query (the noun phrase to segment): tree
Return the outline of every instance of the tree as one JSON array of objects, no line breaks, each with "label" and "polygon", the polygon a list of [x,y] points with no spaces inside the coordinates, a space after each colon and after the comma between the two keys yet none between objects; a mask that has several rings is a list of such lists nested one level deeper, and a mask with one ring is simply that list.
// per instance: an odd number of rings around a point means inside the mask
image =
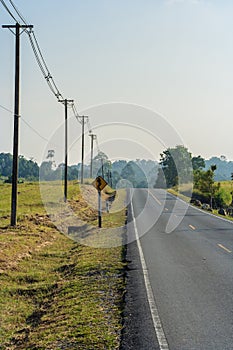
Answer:
[{"label": "tree", "polygon": [[112,174],[112,187],[115,188],[117,187],[117,185],[121,179],[121,177],[119,173],[117,172],[119,171],[113,171]]},{"label": "tree", "polygon": [[166,181],[163,170],[161,169],[163,168],[159,168],[158,171],[158,173],[156,181],[154,187],[157,188],[163,188],[163,189],[167,187],[166,185]]},{"label": "tree", "polygon": [[13,156],[9,153],[0,153],[0,174],[1,176],[5,176],[7,177],[11,176],[12,172],[12,168]]},{"label": "tree", "polygon": [[49,181],[53,179],[54,171],[52,169],[52,161],[46,161],[42,162],[42,163],[40,167],[40,179],[45,181]]},{"label": "tree", "polygon": [[214,172],[217,168],[217,166],[215,165],[211,165],[211,171]]},{"label": "tree", "polygon": [[68,180],[77,180],[79,175],[78,167],[74,165],[75,166],[69,166],[68,169]]},{"label": "tree", "polygon": [[192,159],[192,166],[194,171],[200,169],[204,169],[205,167],[205,162],[204,158],[203,158],[199,155],[200,156],[194,157]]},{"label": "tree", "polygon": [[123,169],[121,173],[121,178],[127,180],[131,183],[133,187],[136,187],[135,174],[133,167],[131,162],[128,162],[126,166]]},{"label": "tree", "polygon": [[209,170],[205,171],[203,170],[199,170],[199,169],[194,172],[194,189],[196,189],[200,191],[203,195],[207,197],[210,202],[210,205],[212,209],[212,202],[213,198],[218,190],[219,190],[220,184],[215,185],[214,176],[214,171],[216,170],[216,166],[214,165]]},{"label": "tree", "polygon": [[93,176],[101,176],[105,174],[108,169],[108,165],[104,164],[107,162],[108,158],[108,157],[104,152],[100,151],[93,159]]},{"label": "tree", "polygon": [[169,148],[159,155],[161,156],[160,160],[160,164],[164,173],[167,185],[169,187],[175,186],[179,183],[189,183],[192,179],[192,169],[191,154],[186,147],[182,145],[178,145],[174,148]]},{"label": "tree", "polygon": [[[39,168],[38,164],[31,159],[27,160],[24,156],[20,155],[18,158],[18,169],[19,177],[32,180],[38,180],[39,176]],[[11,154],[9,153],[1,153],[0,156],[0,174],[9,178],[9,182],[12,175],[12,166],[13,158]]]},{"label": "tree", "polygon": [[137,162],[131,161],[130,160],[122,170],[121,173],[121,178],[124,179],[128,180],[135,188],[148,188],[148,183],[147,178],[141,166],[139,166]]},{"label": "tree", "polygon": [[31,160],[27,160],[24,156],[20,155],[19,158],[19,177],[32,180],[38,180],[39,176],[39,167],[37,163]]},{"label": "tree", "polygon": [[230,205],[232,200],[232,198],[231,194],[227,190],[223,188],[219,188],[215,196],[217,204],[220,207],[226,207]]},{"label": "tree", "polygon": [[230,180],[231,178],[231,174],[233,167],[233,163],[232,161],[228,161],[224,158],[221,156],[220,158],[216,157],[212,157],[208,160],[205,161],[206,165],[205,170],[208,170],[212,165],[216,165],[217,167],[217,169],[215,171],[215,181],[223,181]]},{"label": "tree", "polygon": [[55,150],[48,150],[48,153],[46,158],[50,160],[48,161],[51,161],[53,167],[56,167],[54,159],[55,154]]}]

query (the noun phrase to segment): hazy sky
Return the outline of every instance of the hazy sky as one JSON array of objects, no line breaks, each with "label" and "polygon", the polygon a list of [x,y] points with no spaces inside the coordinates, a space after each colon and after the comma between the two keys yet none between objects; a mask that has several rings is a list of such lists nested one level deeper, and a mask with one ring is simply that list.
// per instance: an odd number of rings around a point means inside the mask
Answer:
[{"label": "hazy sky", "polygon": [[[233,161],[232,133],[233,128],[233,2],[225,0],[60,0],[14,0],[15,4],[29,23],[34,25],[34,30],[51,73],[64,97],[74,99],[79,111],[90,116],[91,123],[98,136],[100,148],[112,158],[159,158],[159,154],[165,147],[174,145],[181,140],[194,155],[201,155],[208,158],[214,155],[224,155]],[[21,36],[21,114],[24,120],[49,142],[40,137],[21,120],[20,127],[20,154],[33,158],[40,162],[52,144],[54,132],[59,128],[57,142],[62,149],[63,141],[62,125],[64,118],[64,108],[51,93],[37,66],[27,36],[24,32]],[[14,63],[14,36],[9,30],[0,28],[1,61],[0,68],[0,105],[13,111]],[[0,108],[0,152],[12,152],[13,115]],[[71,164],[80,161],[80,125],[70,113],[70,147],[72,151],[70,158]],[[0,3],[0,25],[14,23]],[[118,108],[116,102],[134,105],[130,111],[121,104]],[[154,121],[150,111],[156,112]],[[85,148],[89,151],[89,137]],[[111,109],[108,104],[115,101]]]}]

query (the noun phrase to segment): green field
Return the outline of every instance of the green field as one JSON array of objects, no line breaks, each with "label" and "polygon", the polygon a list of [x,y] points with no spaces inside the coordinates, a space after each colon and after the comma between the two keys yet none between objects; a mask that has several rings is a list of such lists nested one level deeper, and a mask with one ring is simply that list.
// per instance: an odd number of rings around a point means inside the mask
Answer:
[{"label": "green field", "polygon": [[[118,349],[122,325],[122,303],[124,291],[124,264],[122,259],[124,252],[122,246],[111,248],[95,248],[78,244],[59,232],[49,218],[41,200],[38,183],[27,183],[18,185],[18,223],[16,228],[10,228],[10,196],[11,186],[7,184],[0,184],[0,280],[1,284],[0,293],[0,350],[23,349]],[[73,208],[86,222],[90,221],[94,227],[97,223],[97,212],[83,201],[78,183],[71,182],[68,188],[68,198]],[[123,226],[125,222],[125,192],[120,192],[115,200],[120,209],[103,215],[103,227],[110,227]]]}]

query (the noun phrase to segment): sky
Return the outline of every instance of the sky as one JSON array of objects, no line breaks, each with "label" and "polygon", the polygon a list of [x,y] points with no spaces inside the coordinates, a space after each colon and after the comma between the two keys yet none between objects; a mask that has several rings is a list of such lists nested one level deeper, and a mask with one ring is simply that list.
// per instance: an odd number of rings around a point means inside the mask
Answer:
[{"label": "sky", "polygon": [[[225,0],[68,0],[42,0],[38,1],[22,0],[14,0],[14,3],[26,19],[28,23],[34,25],[34,31],[49,69],[60,91],[65,98],[74,100],[80,115],[89,115],[92,131],[97,134],[99,148],[106,153],[111,160],[144,158],[159,160],[160,153],[168,147],[173,147],[178,144],[184,144],[194,156],[200,155],[207,159],[213,156],[225,155],[228,160],[233,160],[232,134],[233,124],[233,2]],[[19,153],[40,163],[46,158],[48,149],[54,149],[56,162],[61,162],[64,158],[64,106],[58,102],[49,89],[37,65],[26,33],[21,33],[21,40],[20,143]],[[7,29],[0,28],[0,44],[1,50],[0,73],[0,152],[12,152],[13,126],[13,114],[3,109],[14,110],[14,35]],[[69,109],[69,164],[79,163],[81,157],[81,126]],[[0,3],[0,24],[15,24],[12,19]],[[86,127],[85,152],[87,163],[90,155],[90,140]],[[12,11],[9,1],[4,0]]]}]

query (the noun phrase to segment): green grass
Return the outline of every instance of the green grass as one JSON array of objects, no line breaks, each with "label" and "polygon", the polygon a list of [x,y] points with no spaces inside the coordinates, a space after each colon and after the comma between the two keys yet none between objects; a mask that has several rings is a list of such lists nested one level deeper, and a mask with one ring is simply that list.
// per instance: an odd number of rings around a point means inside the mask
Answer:
[{"label": "green grass", "polygon": [[[126,196],[126,191],[123,189],[121,189],[117,191],[116,196],[114,201],[111,205],[109,213],[103,213],[103,227],[107,228],[111,227],[115,227],[124,226],[125,224],[125,210],[126,202],[125,204]],[[108,194],[109,192],[111,197],[111,192],[109,189]]]},{"label": "green grass", "polygon": [[[233,181],[222,181],[220,182],[221,188],[223,188],[227,190],[227,191],[232,192],[233,190]],[[216,183],[218,183],[217,181]]]},{"label": "green grass", "polygon": [[[9,227],[10,203],[10,185],[6,184],[0,186],[1,207],[0,224],[0,317],[0,350],[51,349],[118,349],[120,340],[122,303],[124,291],[124,280],[123,275],[124,265],[122,261],[123,248],[121,246],[113,248],[94,248],[80,245],[58,232],[47,216],[40,197],[38,183],[27,183],[19,185],[18,227],[14,228]],[[126,193],[120,192],[116,201],[114,211],[105,218],[106,227],[123,226],[125,218],[125,210],[121,207],[124,203]],[[72,200],[76,200],[80,195],[79,186],[72,182],[69,186],[68,197]]]},{"label": "green grass", "polygon": [[176,188],[169,188],[167,191],[175,196],[177,196],[183,200],[188,203],[190,203],[190,200],[191,198],[182,194],[183,193],[178,192]]},{"label": "green grass", "polygon": [[[39,182],[29,183],[18,184],[18,209],[17,213],[19,217],[23,215],[36,213],[41,214],[45,214],[45,210],[41,199],[39,187]],[[1,197],[0,206],[0,217],[6,216],[10,216],[11,200],[11,184],[0,184],[0,199]]]}]

